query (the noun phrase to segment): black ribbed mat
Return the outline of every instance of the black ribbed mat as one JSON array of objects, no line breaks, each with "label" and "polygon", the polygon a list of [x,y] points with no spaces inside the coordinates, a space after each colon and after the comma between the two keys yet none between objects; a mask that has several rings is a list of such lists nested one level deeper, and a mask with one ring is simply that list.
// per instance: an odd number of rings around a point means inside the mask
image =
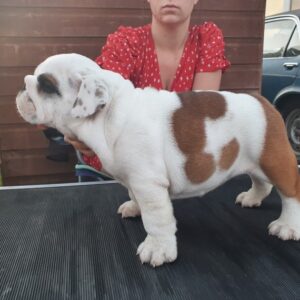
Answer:
[{"label": "black ribbed mat", "polygon": [[0,190],[0,299],[52,299],[202,299],[206,300],[227,299],[273,299],[300,299],[300,242],[284,242],[267,234],[267,227],[270,222],[279,216],[281,204],[277,195],[274,191],[258,209],[243,209],[233,203],[236,195],[249,187],[250,183],[247,177],[239,177],[201,198],[174,201],[175,214],[178,222],[178,240],[179,256],[176,262],[154,269],[146,265],[142,265],[135,253],[139,244],[146,237],[140,218],[123,220],[116,213],[118,206],[128,198],[126,191],[117,184],[107,184],[8,190]]}]

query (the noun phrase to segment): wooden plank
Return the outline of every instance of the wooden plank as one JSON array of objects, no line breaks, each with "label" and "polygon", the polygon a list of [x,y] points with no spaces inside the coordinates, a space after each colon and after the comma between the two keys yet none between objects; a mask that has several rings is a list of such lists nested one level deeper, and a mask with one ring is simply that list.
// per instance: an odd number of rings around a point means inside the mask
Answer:
[{"label": "wooden plank", "polygon": [[261,69],[260,65],[248,65],[246,66],[240,65],[236,66],[232,66],[230,71],[224,73],[222,79],[221,90],[238,90],[255,89],[259,90],[261,83]]},{"label": "wooden plank", "polygon": [[44,135],[42,131],[35,126],[34,125],[30,125],[26,123],[22,126],[13,125],[9,126],[10,125],[2,126],[0,128],[0,133],[1,149],[2,151],[26,149],[46,149],[49,143],[47,139]]},{"label": "wooden plank", "polygon": [[31,149],[33,150],[15,151],[2,151],[2,163],[3,175],[4,177],[31,176],[40,176],[54,174],[64,174],[74,172],[74,167],[77,160],[75,155],[71,156],[69,162],[57,162],[46,159],[47,149]]},{"label": "wooden plank", "polygon": [[242,65],[261,64],[262,58],[263,44],[261,38],[246,38],[248,39],[240,38],[225,38],[225,50],[226,56],[233,65]]},{"label": "wooden plank", "polygon": [[208,11],[203,15],[199,15],[195,14],[192,18],[191,23],[194,24],[200,24],[204,22],[213,22],[222,29],[224,36],[228,38],[262,38],[262,34],[264,26],[264,19],[262,13],[252,12],[245,12],[241,13],[237,12],[224,12]]},{"label": "wooden plank", "polygon": [[147,8],[147,10],[149,6],[146,1],[136,0],[126,0],[128,1],[120,0],[63,0],[65,1],[57,0],[46,1],[44,0],[0,0],[0,6],[9,7],[42,7],[44,8],[55,7],[74,8],[72,7],[83,8],[116,8],[114,9],[122,8],[143,9]]},{"label": "wooden plank", "polygon": [[[32,38],[0,38],[0,47],[2,50],[2,54],[0,57],[0,66],[5,67],[25,67],[30,66],[34,67],[37,65],[49,56],[60,53],[70,53],[75,52],[89,57],[93,59],[99,55],[106,39],[104,38],[71,38],[67,40],[63,38],[42,38],[38,39]],[[255,38],[250,39],[234,38],[225,38],[226,48],[226,55],[232,64],[249,64],[256,63],[261,61],[262,46],[261,39]]]},{"label": "wooden plank", "polygon": [[[86,7],[95,8],[138,8],[142,9],[149,8],[149,4],[145,1],[137,0],[131,0],[127,1],[121,0],[66,0],[63,1],[59,0],[44,1],[46,0],[0,0],[0,6],[15,7],[63,7],[67,8],[78,7],[82,8]],[[200,10],[204,14],[204,10],[226,11],[226,10],[233,11],[264,11],[265,7],[265,1],[261,0],[250,0],[246,1],[234,0],[228,0],[224,1],[216,0],[204,1],[202,0],[196,5],[195,10]]]},{"label": "wooden plank", "polygon": [[89,57],[93,59],[99,55],[106,38],[87,38],[83,37],[66,39],[62,38],[0,38],[0,48],[2,49],[2,53],[0,56],[0,66],[5,67],[17,67],[21,66],[28,67],[28,66],[35,67],[46,58],[49,56],[60,53],[78,53]]},{"label": "wooden plank", "polygon": [[235,0],[228,0],[224,1],[216,0],[203,1],[199,0],[198,4],[196,5],[195,9],[200,11],[202,14],[206,14],[206,10],[221,11],[221,12],[226,11],[236,11],[240,12],[247,11],[245,12],[253,11],[257,12],[259,11],[264,13],[265,7],[265,0],[249,0],[245,1]]},{"label": "wooden plank", "polygon": [[150,15],[136,10],[125,10],[81,9],[76,9],[72,8],[68,9],[50,8],[46,9],[34,8],[30,9],[24,8],[1,8],[0,15],[0,36],[5,37],[77,37],[105,37],[110,33],[116,30],[121,24],[125,26],[138,26],[150,22]]},{"label": "wooden plank", "polygon": [[[25,122],[18,113],[17,110],[14,96],[0,96],[0,126],[3,125],[16,124],[20,124],[24,125],[26,123]],[[3,127],[0,127],[0,131],[1,129]]]},{"label": "wooden plank", "polygon": [[[80,37],[105,37],[110,33],[115,31],[119,25],[130,26],[139,26],[147,23],[151,20],[149,15],[132,10],[118,10],[68,9],[50,8],[46,10],[38,8],[26,9],[28,8],[3,8],[0,12],[0,36],[5,37]],[[261,15],[255,12],[247,12],[241,13],[208,11],[205,15],[195,13],[192,19],[192,23],[200,24],[204,21],[213,21],[222,29],[226,37],[245,37],[249,38],[260,37],[264,22]]]},{"label": "wooden plank", "polygon": [[34,69],[33,67],[24,67],[20,68],[16,67],[4,67],[0,69],[0,96],[16,96],[18,92],[24,85],[24,76],[33,73]]}]

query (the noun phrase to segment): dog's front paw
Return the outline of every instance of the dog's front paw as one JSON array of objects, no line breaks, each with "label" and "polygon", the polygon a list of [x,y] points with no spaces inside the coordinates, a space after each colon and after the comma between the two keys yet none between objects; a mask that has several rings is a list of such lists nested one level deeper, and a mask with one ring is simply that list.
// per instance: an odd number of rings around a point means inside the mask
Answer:
[{"label": "dog's front paw", "polygon": [[269,227],[269,234],[278,236],[280,239],[285,240],[300,240],[300,225],[298,224],[293,224],[288,222],[283,219],[280,218],[270,223]]},{"label": "dog's front paw", "polygon": [[127,201],[120,206],[118,210],[118,213],[122,215],[122,218],[135,217],[140,216],[141,214],[140,209],[137,203],[132,200],[128,201]]},{"label": "dog's front paw", "polygon": [[140,244],[137,251],[137,256],[138,254],[142,263],[148,263],[155,267],[159,266],[167,262],[173,262],[177,257],[177,248],[176,239],[175,235],[168,237],[163,238],[161,237],[155,237],[148,235],[143,243]]},{"label": "dog's front paw", "polygon": [[257,196],[253,194],[250,189],[250,191],[240,193],[237,197],[235,202],[236,204],[240,204],[243,207],[258,207],[261,205],[262,201],[263,200],[254,196]]}]

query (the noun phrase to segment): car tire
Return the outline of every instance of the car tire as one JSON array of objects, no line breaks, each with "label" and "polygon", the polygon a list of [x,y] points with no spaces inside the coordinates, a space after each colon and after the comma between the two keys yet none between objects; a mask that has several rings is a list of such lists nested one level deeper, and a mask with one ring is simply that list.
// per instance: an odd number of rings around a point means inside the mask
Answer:
[{"label": "car tire", "polygon": [[286,105],[281,109],[281,113],[283,117],[285,124],[287,132],[288,138],[297,158],[297,161],[300,162],[300,103],[298,102],[291,102]]}]

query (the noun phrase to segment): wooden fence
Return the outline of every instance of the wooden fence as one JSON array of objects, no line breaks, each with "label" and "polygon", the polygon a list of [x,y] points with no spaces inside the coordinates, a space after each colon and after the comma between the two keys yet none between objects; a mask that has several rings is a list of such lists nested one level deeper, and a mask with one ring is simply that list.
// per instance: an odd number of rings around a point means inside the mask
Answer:
[{"label": "wooden fence", "polygon": [[[46,158],[48,143],[42,132],[35,127],[27,124],[18,116],[15,106],[15,97],[17,92],[23,84],[24,75],[32,73],[36,65],[50,55],[69,52],[76,52],[94,58],[99,54],[108,34],[116,30],[119,25],[138,26],[150,22],[151,17],[148,4],[146,0],[31,0],[0,0],[0,158],[2,162],[1,169],[5,186],[6,185],[55,183],[75,181],[74,170],[75,156],[71,154],[69,162],[53,162]],[[237,91],[259,91],[260,87],[265,4],[265,0],[200,0],[193,14],[192,24],[201,23],[205,21],[212,21],[222,28],[226,43],[226,54],[233,66],[223,75],[222,89]]]}]

